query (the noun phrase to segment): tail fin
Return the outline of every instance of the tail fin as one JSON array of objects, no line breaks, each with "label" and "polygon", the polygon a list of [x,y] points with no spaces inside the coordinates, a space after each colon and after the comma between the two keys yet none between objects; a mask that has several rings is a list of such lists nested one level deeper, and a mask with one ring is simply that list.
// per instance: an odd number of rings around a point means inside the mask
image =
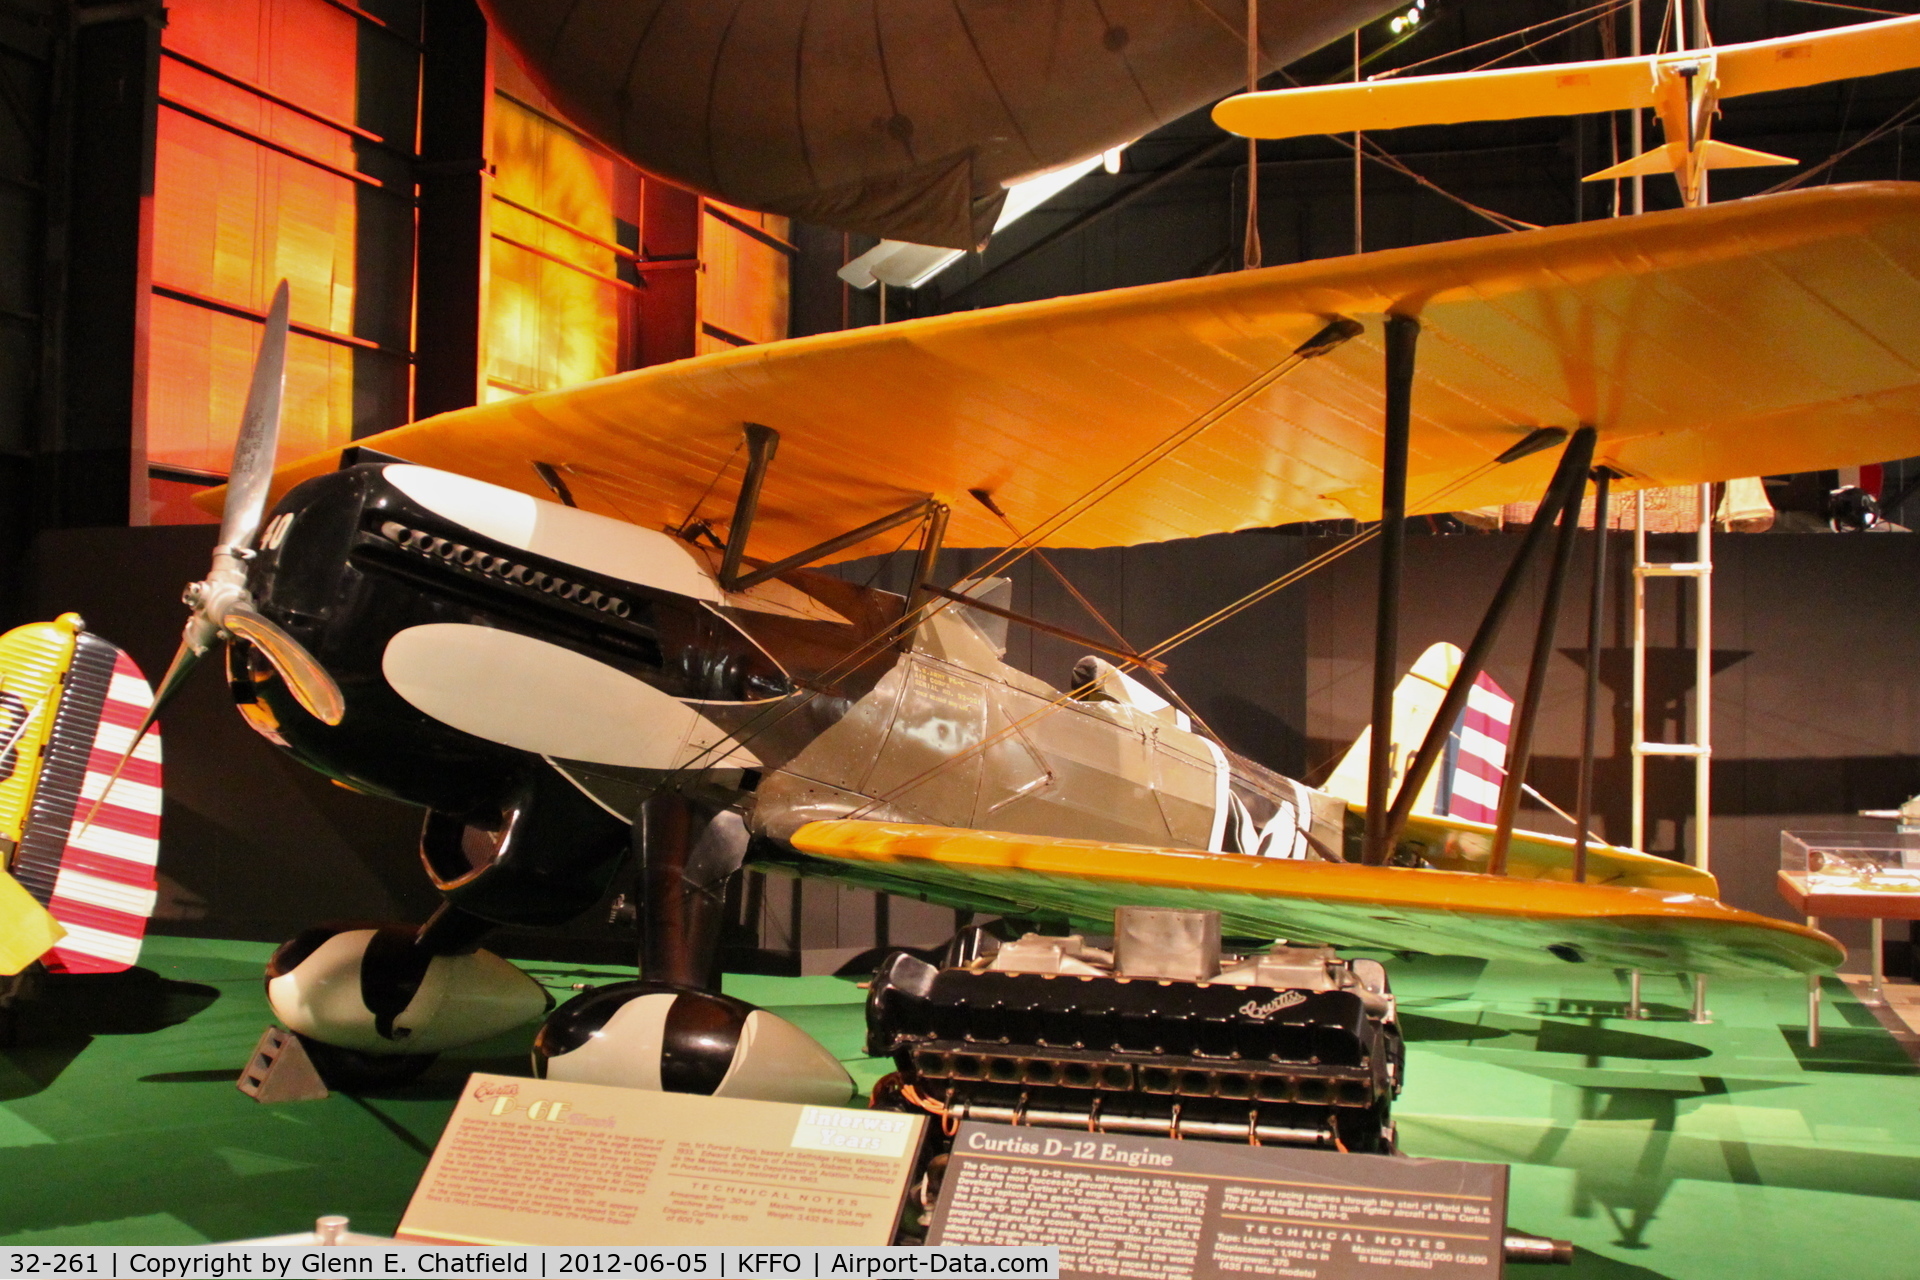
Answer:
[{"label": "tail fin", "polygon": [[[1470,691],[1467,706],[1452,729],[1443,759],[1424,784],[1413,806],[1414,813],[1489,822],[1495,818],[1504,771],[1513,700],[1483,671]],[[1393,742],[1390,754],[1391,790],[1399,783],[1439,709],[1446,690],[1459,669],[1461,650],[1443,641],[1424,652],[1396,687],[1393,702]],[[1322,789],[1358,806],[1366,802],[1371,736],[1369,727],[1354,741]]]},{"label": "tail fin", "polygon": [[[85,630],[78,615],[68,614],[51,623],[34,623],[0,634],[0,852],[0,867],[11,878],[0,884],[0,943],[16,928],[36,930],[24,944],[0,947],[0,975],[37,946],[46,969],[58,973],[120,972],[136,963],[157,892],[156,869],[162,801],[162,759],[158,736],[150,732],[111,779],[111,762],[122,758],[152,699],[151,687],[124,651]],[[98,826],[83,826],[82,797],[101,817]]]}]

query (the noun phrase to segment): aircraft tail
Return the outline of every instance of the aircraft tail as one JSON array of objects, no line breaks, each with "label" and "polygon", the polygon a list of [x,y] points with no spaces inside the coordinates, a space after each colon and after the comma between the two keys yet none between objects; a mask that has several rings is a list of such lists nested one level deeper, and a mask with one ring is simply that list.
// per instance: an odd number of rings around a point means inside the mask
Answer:
[{"label": "aircraft tail", "polygon": [[[1495,821],[1505,766],[1514,701],[1483,671],[1469,693],[1467,706],[1453,725],[1443,757],[1422,788],[1413,807],[1413,813],[1481,822]],[[1439,709],[1446,690],[1460,667],[1461,650],[1443,641],[1425,651],[1394,690],[1390,793],[1399,783]],[[1355,805],[1365,805],[1372,734],[1369,727],[1353,742],[1322,789]]]}]

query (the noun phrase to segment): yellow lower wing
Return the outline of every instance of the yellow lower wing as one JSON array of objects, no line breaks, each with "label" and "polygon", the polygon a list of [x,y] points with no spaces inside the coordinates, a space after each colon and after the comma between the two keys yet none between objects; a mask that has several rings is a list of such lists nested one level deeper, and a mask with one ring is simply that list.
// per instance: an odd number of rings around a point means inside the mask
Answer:
[{"label": "yellow lower wing", "polygon": [[1740,975],[1785,975],[1829,971],[1845,956],[1836,941],[1818,931],[1738,910],[1698,894],[1441,871],[1274,859],[894,823],[844,820],[805,824],[789,840],[805,861],[796,869],[950,905],[1010,914],[1062,918],[1087,929],[1107,929],[1115,906],[1142,904],[1219,910],[1225,934],[1502,959],[1583,963],[1664,972]]},{"label": "yellow lower wing", "polygon": [[[1588,844],[1586,881],[1589,885],[1657,890],[1717,898],[1718,888],[1716,877],[1686,864],[1625,848],[1599,844]],[[1491,824],[1416,814],[1409,819],[1398,848],[1404,851],[1415,845],[1426,865],[1441,870],[1480,873],[1486,871],[1492,848],[1494,828]],[[1523,880],[1572,881],[1573,841],[1570,837],[1515,831],[1508,851],[1507,876]]]}]

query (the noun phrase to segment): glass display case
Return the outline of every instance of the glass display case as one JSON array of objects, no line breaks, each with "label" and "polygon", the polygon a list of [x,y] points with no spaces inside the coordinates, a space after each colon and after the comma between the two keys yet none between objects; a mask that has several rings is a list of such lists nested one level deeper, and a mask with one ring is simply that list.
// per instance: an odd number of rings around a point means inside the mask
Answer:
[{"label": "glass display case", "polygon": [[1920,833],[1862,832],[1781,832],[1781,872],[1800,881],[1804,891],[1816,894],[1845,893],[1887,893],[1920,895]]},{"label": "glass display case", "polygon": [[[1885,919],[1920,920],[1920,833],[1853,831],[1782,831],[1778,885],[1781,896],[1815,928],[1822,917],[1866,919],[1872,924],[1868,951],[1870,978],[1864,1004],[1885,1006],[1882,950]],[[1808,978],[1808,1043],[1811,1048],[1819,1045],[1820,977],[1816,973]]]}]

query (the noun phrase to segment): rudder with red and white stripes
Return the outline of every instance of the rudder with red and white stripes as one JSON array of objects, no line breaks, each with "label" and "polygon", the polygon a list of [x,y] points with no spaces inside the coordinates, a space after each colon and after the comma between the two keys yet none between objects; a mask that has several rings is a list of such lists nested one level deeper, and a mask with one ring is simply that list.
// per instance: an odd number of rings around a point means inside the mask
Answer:
[{"label": "rudder with red and white stripes", "polygon": [[13,876],[46,906],[68,933],[42,961],[50,971],[72,973],[118,972],[137,963],[147,923],[154,910],[162,799],[162,749],[158,725],[151,729],[117,778],[113,775],[152,699],[152,690],[134,662],[115,646],[84,631],[77,637],[22,838],[13,858]]}]

